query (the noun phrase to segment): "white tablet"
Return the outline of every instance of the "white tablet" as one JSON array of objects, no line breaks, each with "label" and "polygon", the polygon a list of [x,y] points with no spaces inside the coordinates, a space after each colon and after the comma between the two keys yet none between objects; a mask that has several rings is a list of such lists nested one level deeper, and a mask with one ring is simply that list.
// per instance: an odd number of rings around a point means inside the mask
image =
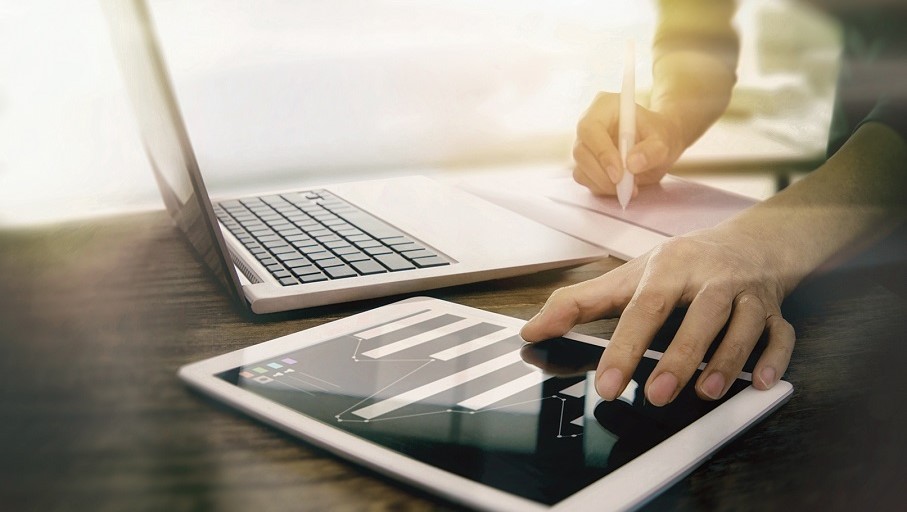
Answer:
[{"label": "white tablet", "polygon": [[750,387],[750,375],[742,374],[722,402],[701,401],[689,385],[670,406],[659,408],[646,404],[641,388],[661,353],[647,352],[624,393],[614,402],[601,401],[593,389],[593,371],[607,340],[574,334],[528,346],[517,334],[524,321],[431,298],[413,298],[180,368],[179,374],[188,384],[261,420],[351,460],[467,506],[480,509],[530,511],[627,509],[641,504],[694,469],[724,444],[787,401],[793,386],[783,381],[767,392]]}]

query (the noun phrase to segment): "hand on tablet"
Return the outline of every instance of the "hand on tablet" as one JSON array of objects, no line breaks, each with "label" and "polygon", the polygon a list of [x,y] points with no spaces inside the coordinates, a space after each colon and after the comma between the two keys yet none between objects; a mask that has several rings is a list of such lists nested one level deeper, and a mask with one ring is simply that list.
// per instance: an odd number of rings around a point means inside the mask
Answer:
[{"label": "hand on tablet", "polygon": [[785,293],[783,280],[754,248],[760,243],[732,231],[722,232],[715,228],[672,239],[651,251],[600,277],[555,291],[540,312],[523,327],[520,335],[530,343],[562,335],[575,325],[604,317],[620,315],[620,319],[596,371],[596,389],[605,400],[613,400],[623,391],[650,342],[675,307],[690,306],[681,326],[644,387],[649,403],[660,406],[671,402],[694,374],[708,348],[724,326],[728,327],[715,353],[696,383],[697,394],[704,399],[717,399],[723,396],[744,364],[763,332],[767,331],[768,343],[753,372],[753,384],[760,389],[770,389],[786,371],[795,341],[793,327],[781,317],[780,306]]},{"label": "hand on tablet", "polygon": [[[616,195],[616,183],[620,181],[623,171],[623,166],[617,146],[617,135],[619,119],[619,93],[600,93],[578,124],[576,140],[573,151],[575,163],[573,179],[597,195]],[[682,141],[679,124],[669,119],[666,115],[637,106],[636,123],[637,141],[627,156],[627,168],[636,177],[635,184],[644,185],[656,183],[662,179],[670,167],[678,158],[685,147]]]}]

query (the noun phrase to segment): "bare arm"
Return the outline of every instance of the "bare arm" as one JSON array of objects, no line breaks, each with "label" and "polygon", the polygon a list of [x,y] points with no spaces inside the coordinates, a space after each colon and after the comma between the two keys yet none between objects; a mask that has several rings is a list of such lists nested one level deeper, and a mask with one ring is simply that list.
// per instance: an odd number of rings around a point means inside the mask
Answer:
[{"label": "bare arm", "polygon": [[907,144],[903,138],[886,125],[876,122],[869,122],[860,127],[837,153],[815,171],[775,196],[751,208],[730,222],[731,228],[771,242],[768,257],[773,265],[785,270],[784,287],[788,293],[802,278],[821,266],[842,259],[888,233],[892,227],[903,221],[907,205]]}]

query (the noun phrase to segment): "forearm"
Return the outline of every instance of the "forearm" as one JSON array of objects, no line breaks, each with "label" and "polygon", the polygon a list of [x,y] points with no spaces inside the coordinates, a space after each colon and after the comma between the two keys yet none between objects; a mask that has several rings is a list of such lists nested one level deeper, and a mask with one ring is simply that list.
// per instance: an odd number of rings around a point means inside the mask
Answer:
[{"label": "forearm", "polygon": [[867,123],[858,129],[845,145],[821,167],[775,196],[731,219],[719,227],[749,235],[768,267],[780,270],[785,294],[790,292],[801,280],[831,260],[858,249],[884,236],[905,219],[907,212],[903,195],[907,188],[907,142],[887,126],[879,123]]},{"label": "forearm", "polygon": [[664,114],[675,122],[680,130],[684,147],[691,145],[722,115],[728,105],[736,78],[736,66],[739,48],[737,35],[731,24],[735,7],[733,1],[665,0],[660,3],[661,16],[657,27],[653,49],[653,87],[650,107],[655,111]]}]

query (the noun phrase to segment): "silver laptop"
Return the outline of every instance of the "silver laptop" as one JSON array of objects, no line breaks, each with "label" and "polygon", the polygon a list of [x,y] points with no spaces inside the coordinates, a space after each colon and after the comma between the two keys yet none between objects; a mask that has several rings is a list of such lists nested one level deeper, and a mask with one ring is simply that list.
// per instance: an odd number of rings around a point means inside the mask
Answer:
[{"label": "silver laptop", "polygon": [[522,274],[590,261],[606,255],[603,249],[561,233],[455,187],[425,177],[415,176],[349,183],[289,191],[274,191],[254,197],[209,198],[177,103],[147,5],[141,0],[104,0],[104,5],[111,30],[112,40],[140,126],[144,145],[167,209],[196,252],[238,302],[256,313],[268,313],[422,290]]}]

